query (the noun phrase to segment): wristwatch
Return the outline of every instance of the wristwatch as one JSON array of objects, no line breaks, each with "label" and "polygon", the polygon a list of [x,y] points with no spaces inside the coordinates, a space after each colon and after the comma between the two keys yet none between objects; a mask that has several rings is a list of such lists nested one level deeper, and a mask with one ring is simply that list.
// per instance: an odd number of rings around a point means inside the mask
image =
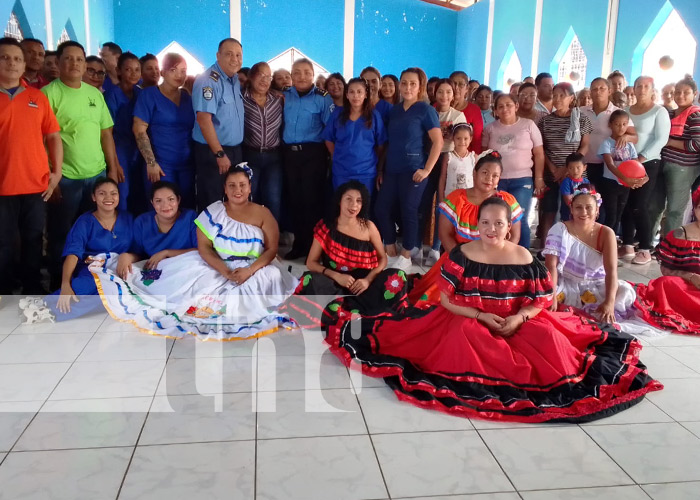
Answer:
[{"label": "wristwatch", "polygon": [[225,155],[225,153],[223,149],[215,153],[216,158],[219,159],[224,157]]}]

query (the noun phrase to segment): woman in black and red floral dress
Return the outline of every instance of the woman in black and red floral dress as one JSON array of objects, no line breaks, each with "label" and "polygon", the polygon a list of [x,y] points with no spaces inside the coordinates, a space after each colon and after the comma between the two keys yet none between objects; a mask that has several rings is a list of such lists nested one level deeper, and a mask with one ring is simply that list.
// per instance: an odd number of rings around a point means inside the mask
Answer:
[{"label": "woman in black and red floral dress", "polygon": [[335,193],[333,212],[328,218],[318,222],[314,231],[314,240],[306,262],[309,271],[302,276],[296,291],[281,310],[291,316],[299,326],[306,328],[335,324],[342,314],[358,314],[368,318],[386,317],[403,310],[407,307],[406,273],[398,269],[386,269],[387,258],[380,235],[376,227],[368,218],[369,206],[369,192],[361,182],[353,180],[340,185]]},{"label": "woman in black and red floral dress", "polygon": [[639,362],[640,344],[633,337],[571,313],[549,312],[553,290],[547,269],[525,249],[506,240],[511,227],[510,206],[499,198],[489,198],[481,204],[478,216],[479,240],[456,246],[443,265],[440,280],[441,304],[428,310],[408,309],[405,314],[386,318],[348,318],[348,311],[339,310],[339,322],[327,328],[326,340],[331,350],[344,364],[361,368],[366,375],[383,378],[400,399],[420,407],[437,410],[463,417],[525,422],[567,421],[583,422],[611,415],[640,401],[647,392],[661,389],[662,385],[649,376],[644,365]]}]

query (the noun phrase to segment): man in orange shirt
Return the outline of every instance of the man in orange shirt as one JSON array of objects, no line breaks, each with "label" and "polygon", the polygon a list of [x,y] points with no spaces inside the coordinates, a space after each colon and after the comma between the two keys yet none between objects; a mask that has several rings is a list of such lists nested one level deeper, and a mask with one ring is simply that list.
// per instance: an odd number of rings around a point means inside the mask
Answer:
[{"label": "man in orange shirt", "polygon": [[24,56],[21,45],[14,38],[1,38],[0,43],[0,145],[0,248],[0,294],[12,294],[13,284],[11,277],[17,230],[19,230],[21,245],[20,277],[24,293],[32,295],[46,293],[40,282],[40,268],[42,253],[42,238],[46,217],[45,201],[50,198],[62,175],[63,150],[58,123],[45,95],[38,90],[27,86],[21,81],[25,68]]}]

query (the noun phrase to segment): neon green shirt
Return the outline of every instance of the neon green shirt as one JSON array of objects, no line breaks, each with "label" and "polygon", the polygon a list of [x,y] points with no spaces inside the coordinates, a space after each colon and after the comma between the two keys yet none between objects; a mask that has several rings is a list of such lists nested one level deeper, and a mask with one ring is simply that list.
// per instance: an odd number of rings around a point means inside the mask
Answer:
[{"label": "neon green shirt", "polygon": [[83,82],[78,90],[67,86],[57,78],[51,83],[41,89],[47,97],[61,128],[60,134],[62,139],[64,152],[63,169],[63,176],[72,179],[83,179],[93,177],[105,170],[106,164],[101,144],[101,130],[113,127],[113,121],[100,91]]}]

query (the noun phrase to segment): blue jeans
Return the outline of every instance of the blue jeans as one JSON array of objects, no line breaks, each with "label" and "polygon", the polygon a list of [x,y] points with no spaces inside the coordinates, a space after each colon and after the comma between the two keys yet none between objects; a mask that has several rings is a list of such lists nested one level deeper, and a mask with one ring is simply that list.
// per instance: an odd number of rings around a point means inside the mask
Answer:
[{"label": "blue jeans", "polygon": [[251,148],[243,147],[243,158],[248,164],[253,171],[252,186],[252,197],[254,202],[264,205],[269,209],[277,221],[280,222],[281,212],[283,181],[282,159],[280,150],[268,151],[261,152]]},{"label": "blue jeans", "polygon": [[529,249],[530,245],[531,235],[528,218],[533,196],[533,181],[531,177],[521,177],[523,178],[505,179],[500,179],[498,190],[505,191],[514,196],[521,207],[523,211],[523,216],[521,220],[521,233],[519,245]]},{"label": "blue jeans", "polygon": [[402,224],[403,238],[403,249],[410,251],[419,246],[420,242],[418,223],[418,210],[423,194],[428,182],[427,178],[418,184],[413,181],[413,172],[396,174],[385,173],[381,187],[378,192],[375,208],[376,217],[381,235],[386,245],[396,244],[396,232],[394,222],[395,206],[399,207]]}]

